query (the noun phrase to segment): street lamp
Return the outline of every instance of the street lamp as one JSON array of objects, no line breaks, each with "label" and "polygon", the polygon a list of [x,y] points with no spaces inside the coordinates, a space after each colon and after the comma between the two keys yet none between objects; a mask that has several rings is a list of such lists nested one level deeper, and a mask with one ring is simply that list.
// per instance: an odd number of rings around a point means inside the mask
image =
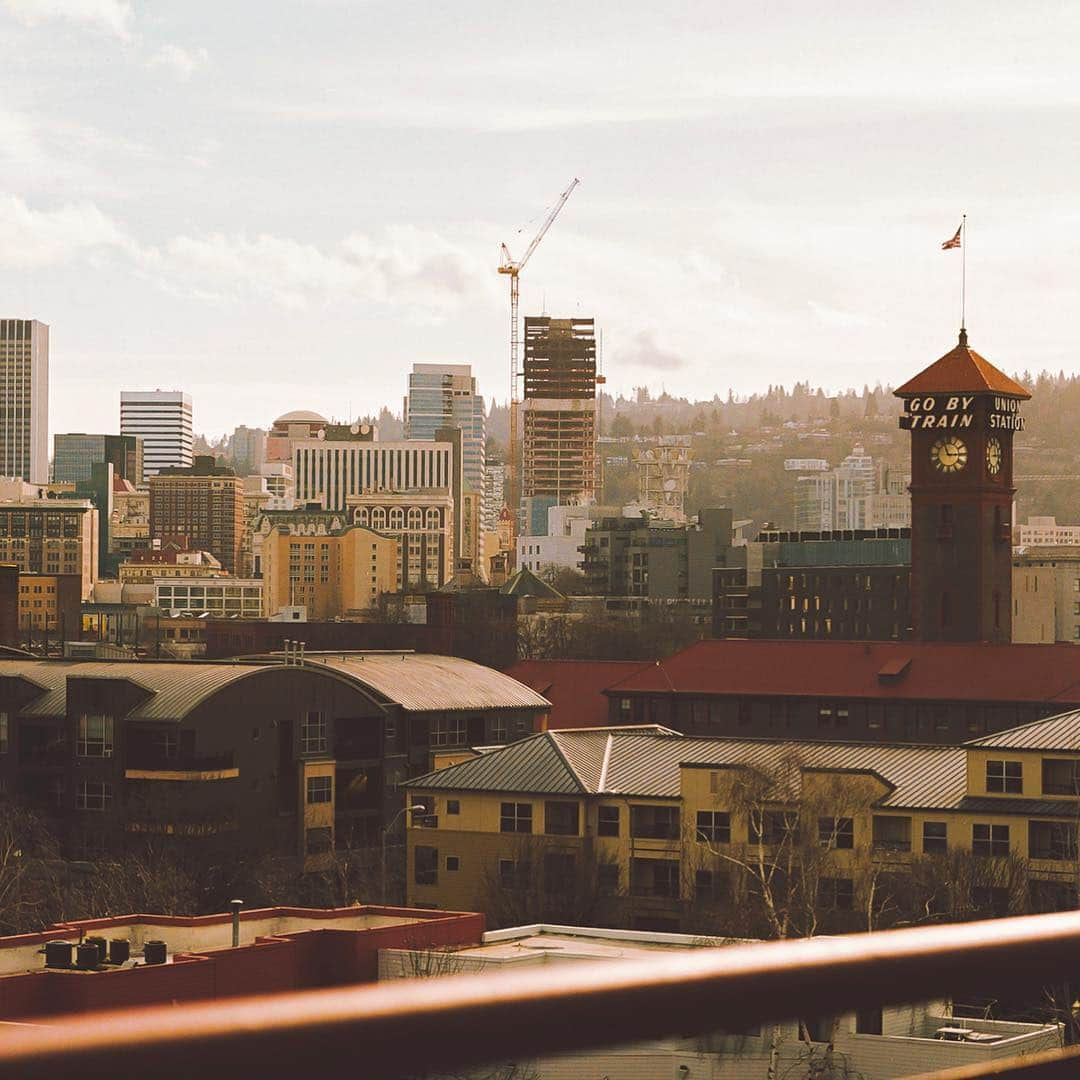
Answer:
[{"label": "street lamp", "polygon": [[387,901],[387,841],[388,835],[403,815],[410,813],[426,812],[428,808],[422,804],[415,804],[401,809],[381,831],[381,858],[380,891],[381,901],[384,905]]}]

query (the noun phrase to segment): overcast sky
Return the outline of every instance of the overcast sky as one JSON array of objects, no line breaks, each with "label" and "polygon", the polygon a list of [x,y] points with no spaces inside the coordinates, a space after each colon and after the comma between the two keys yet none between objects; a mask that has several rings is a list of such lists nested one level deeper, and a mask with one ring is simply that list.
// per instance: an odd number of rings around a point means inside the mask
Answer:
[{"label": "overcast sky", "polygon": [[193,395],[196,430],[214,434],[306,407],[339,417],[399,406],[412,362],[471,362],[486,396],[508,396],[508,281],[496,273],[500,240],[519,256],[554,199],[575,175],[583,181],[522,275],[522,313],[595,315],[611,391],[643,384],[698,398],[806,379],[831,389],[902,381],[951,347],[958,327],[960,253],[939,248],[969,213],[968,320],[973,346],[1006,370],[1080,368],[1077,347],[1080,5],[1027,3],[539,3],[184,0],[0,0],[0,316],[36,317],[51,325],[51,430],[117,430],[121,388],[182,388]]}]

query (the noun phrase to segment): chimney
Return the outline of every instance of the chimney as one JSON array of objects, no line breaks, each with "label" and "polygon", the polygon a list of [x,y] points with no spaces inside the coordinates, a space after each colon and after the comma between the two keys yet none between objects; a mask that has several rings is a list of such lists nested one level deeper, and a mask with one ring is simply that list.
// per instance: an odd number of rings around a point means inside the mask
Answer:
[{"label": "chimney", "polygon": [[238,947],[240,943],[240,912],[243,905],[243,900],[239,899],[234,899],[230,901],[230,907],[232,911],[232,947]]}]

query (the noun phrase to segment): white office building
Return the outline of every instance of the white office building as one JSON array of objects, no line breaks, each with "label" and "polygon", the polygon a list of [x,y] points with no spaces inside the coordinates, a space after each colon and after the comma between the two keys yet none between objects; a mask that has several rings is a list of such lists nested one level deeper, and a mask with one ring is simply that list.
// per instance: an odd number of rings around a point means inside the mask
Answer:
[{"label": "white office building", "polygon": [[0,320],[0,477],[20,478],[34,484],[47,484],[49,480],[48,439],[48,392],[49,326],[36,320],[7,318]]},{"label": "white office building", "polygon": [[181,391],[121,391],[120,431],[122,435],[131,435],[143,439],[143,481],[169,467],[191,467],[193,460],[192,402],[190,396]]}]

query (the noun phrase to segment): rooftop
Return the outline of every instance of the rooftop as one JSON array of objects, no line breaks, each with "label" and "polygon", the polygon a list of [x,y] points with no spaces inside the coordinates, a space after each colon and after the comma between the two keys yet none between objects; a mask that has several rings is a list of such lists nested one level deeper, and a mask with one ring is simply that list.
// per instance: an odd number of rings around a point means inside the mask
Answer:
[{"label": "rooftop", "polygon": [[966,330],[961,330],[959,343],[956,347],[894,391],[894,396],[905,397],[909,395],[959,392],[992,393],[1022,399],[1029,399],[1031,395],[1024,387],[1006,375],[968,346]]},{"label": "rooftop", "polygon": [[647,666],[641,661],[529,660],[522,660],[508,669],[507,674],[528,686],[551,702],[550,727],[561,729],[591,728],[607,724],[609,716],[609,701],[603,690]]}]

